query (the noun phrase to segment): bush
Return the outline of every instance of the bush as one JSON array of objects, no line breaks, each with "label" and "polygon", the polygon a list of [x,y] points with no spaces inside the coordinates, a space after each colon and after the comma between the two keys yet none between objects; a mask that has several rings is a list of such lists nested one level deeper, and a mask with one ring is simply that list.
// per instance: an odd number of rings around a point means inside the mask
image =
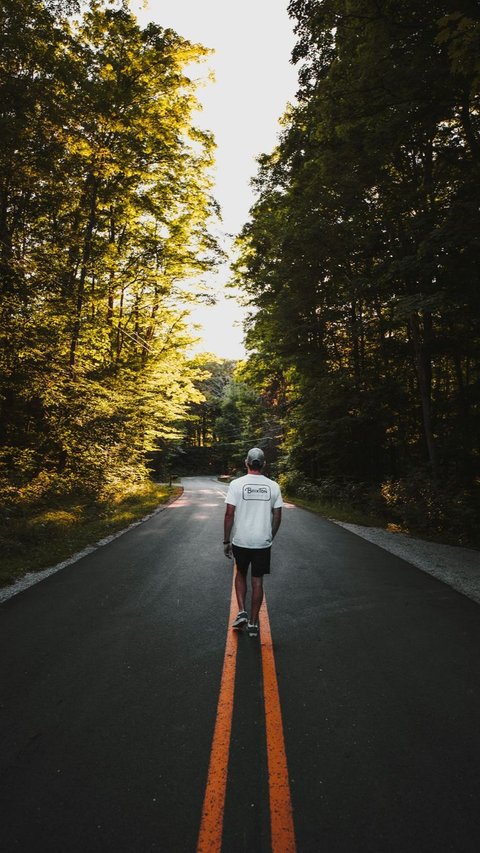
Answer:
[{"label": "bush", "polygon": [[297,491],[303,480],[303,475],[299,472],[290,470],[280,474],[278,478],[278,482],[282,491],[293,497],[297,495]]},{"label": "bush", "polygon": [[281,488],[284,493],[292,497],[299,497],[308,500],[318,500],[320,497],[318,486],[307,479],[301,472],[290,470],[279,475],[278,481]]},{"label": "bush", "polygon": [[288,469],[279,476],[279,483],[286,496],[314,502],[323,505],[324,511],[340,511],[352,514],[352,518],[362,515],[365,519],[370,518],[378,524],[394,523],[402,530],[417,535],[436,538],[446,542],[477,547],[480,543],[480,484],[467,489],[453,482],[437,488],[426,473],[419,472],[397,480],[390,479],[378,486],[346,478],[326,477],[315,482],[310,481],[298,470]]},{"label": "bush", "polygon": [[479,509],[480,495],[478,487],[474,490],[461,488],[455,482],[438,487],[425,475],[416,474],[396,481],[390,480],[382,484],[381,491],[388,514],[404,528],[412,532],[438,535],[454,544],[471,544],[478,543]]},{"label": "bush", "polygon": [[283,491],[292,497],[298,497],[308,500],[322,501],[330,504],[351,505],[360,505],[364,508],[373,502],[373,494],[369,486],[359,482],[342,478],[338,479],[331,477],[327,477],[315,482],[308,479],[300,471],[290,470],[280,474],[279,482]]}]

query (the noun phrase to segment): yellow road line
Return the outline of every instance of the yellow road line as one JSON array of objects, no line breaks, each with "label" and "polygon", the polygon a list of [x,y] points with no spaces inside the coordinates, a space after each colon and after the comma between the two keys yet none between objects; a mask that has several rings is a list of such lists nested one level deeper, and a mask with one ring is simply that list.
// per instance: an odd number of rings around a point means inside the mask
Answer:
[{"label": "yellow road line", "polygon": [[[265,598],[261,610],[261,632],[260,636],[265,710],[269,792],[272,853],[295,853],[296,845],[280,703],[271,631]],[[238,634],[230,628],[236,614],[237,605],[233,581],[232,588],[229,621],[218,704],[197,848],[197,853],[221,853],[225,802],[233,711]]]},{"label": "yellow road line", "polygon": [[231,630],[231,624],[236,615],[237,609],[234,584],[232,584],[231,604],[219,698],[203,807],[196,853],[221,853],[223,823],[228,767],[234,697],[237,645],[238,636],[236,632]]},{"label": "yellow road line", "polygon": [[265,710],[269,786],[272,853],[295,853],[296,847],[287,762],[285,749],[282,719],[271,632],[267,606],[265,598],[261,610],[261,631],[260,636],[262,660]]}]

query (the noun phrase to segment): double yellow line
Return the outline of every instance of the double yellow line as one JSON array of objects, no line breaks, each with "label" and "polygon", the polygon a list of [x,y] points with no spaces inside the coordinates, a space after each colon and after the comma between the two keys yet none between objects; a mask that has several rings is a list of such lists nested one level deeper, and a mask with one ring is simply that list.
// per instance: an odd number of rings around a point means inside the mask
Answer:
[{"label": "double yellow line", "polygon": [[[265,598],[261,610],[261,632],[260,636],[265,710],[272,853],[295,853],[296,849],[291,800],[280,704],[271,632]],[[219,697],[197,848],[197,853],[221,853],[224,813],[233,711],[238,635],[230,626],[236,614],[237,606],[233,582],[232,587],[229,622]]]}]

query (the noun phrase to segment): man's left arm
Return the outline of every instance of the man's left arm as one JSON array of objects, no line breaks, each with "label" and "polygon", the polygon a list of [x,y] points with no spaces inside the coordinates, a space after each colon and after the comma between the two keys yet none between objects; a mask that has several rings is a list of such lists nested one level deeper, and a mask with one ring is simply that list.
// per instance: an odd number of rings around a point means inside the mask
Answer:
[{"label": "man's left arm", "polygon": [[231,538],[231,534],[234,522],[235,510],[235,505],[227,503],[225,512],[224,521],[224,552],[227,557],[231,558],[232,554]]},{"label": "man's left arm", "polygon": [[277,533],[280,526],[282,517],[282,507],[272,509],[272,541]]}]

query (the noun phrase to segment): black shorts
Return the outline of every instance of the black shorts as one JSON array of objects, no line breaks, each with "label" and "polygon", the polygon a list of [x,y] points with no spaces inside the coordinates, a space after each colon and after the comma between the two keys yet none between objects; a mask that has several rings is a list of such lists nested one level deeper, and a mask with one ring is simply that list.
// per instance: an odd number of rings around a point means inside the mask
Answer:
[{"label": "black shorts", "polygon": [[247,574],[250,563],[252,568],[251,573],[253,577],[259,577],[270,573],[270,567],[271,547],[265,548],[247,548],[235,545],[232,545],[233,553],[238,570],[243,574]]}]

